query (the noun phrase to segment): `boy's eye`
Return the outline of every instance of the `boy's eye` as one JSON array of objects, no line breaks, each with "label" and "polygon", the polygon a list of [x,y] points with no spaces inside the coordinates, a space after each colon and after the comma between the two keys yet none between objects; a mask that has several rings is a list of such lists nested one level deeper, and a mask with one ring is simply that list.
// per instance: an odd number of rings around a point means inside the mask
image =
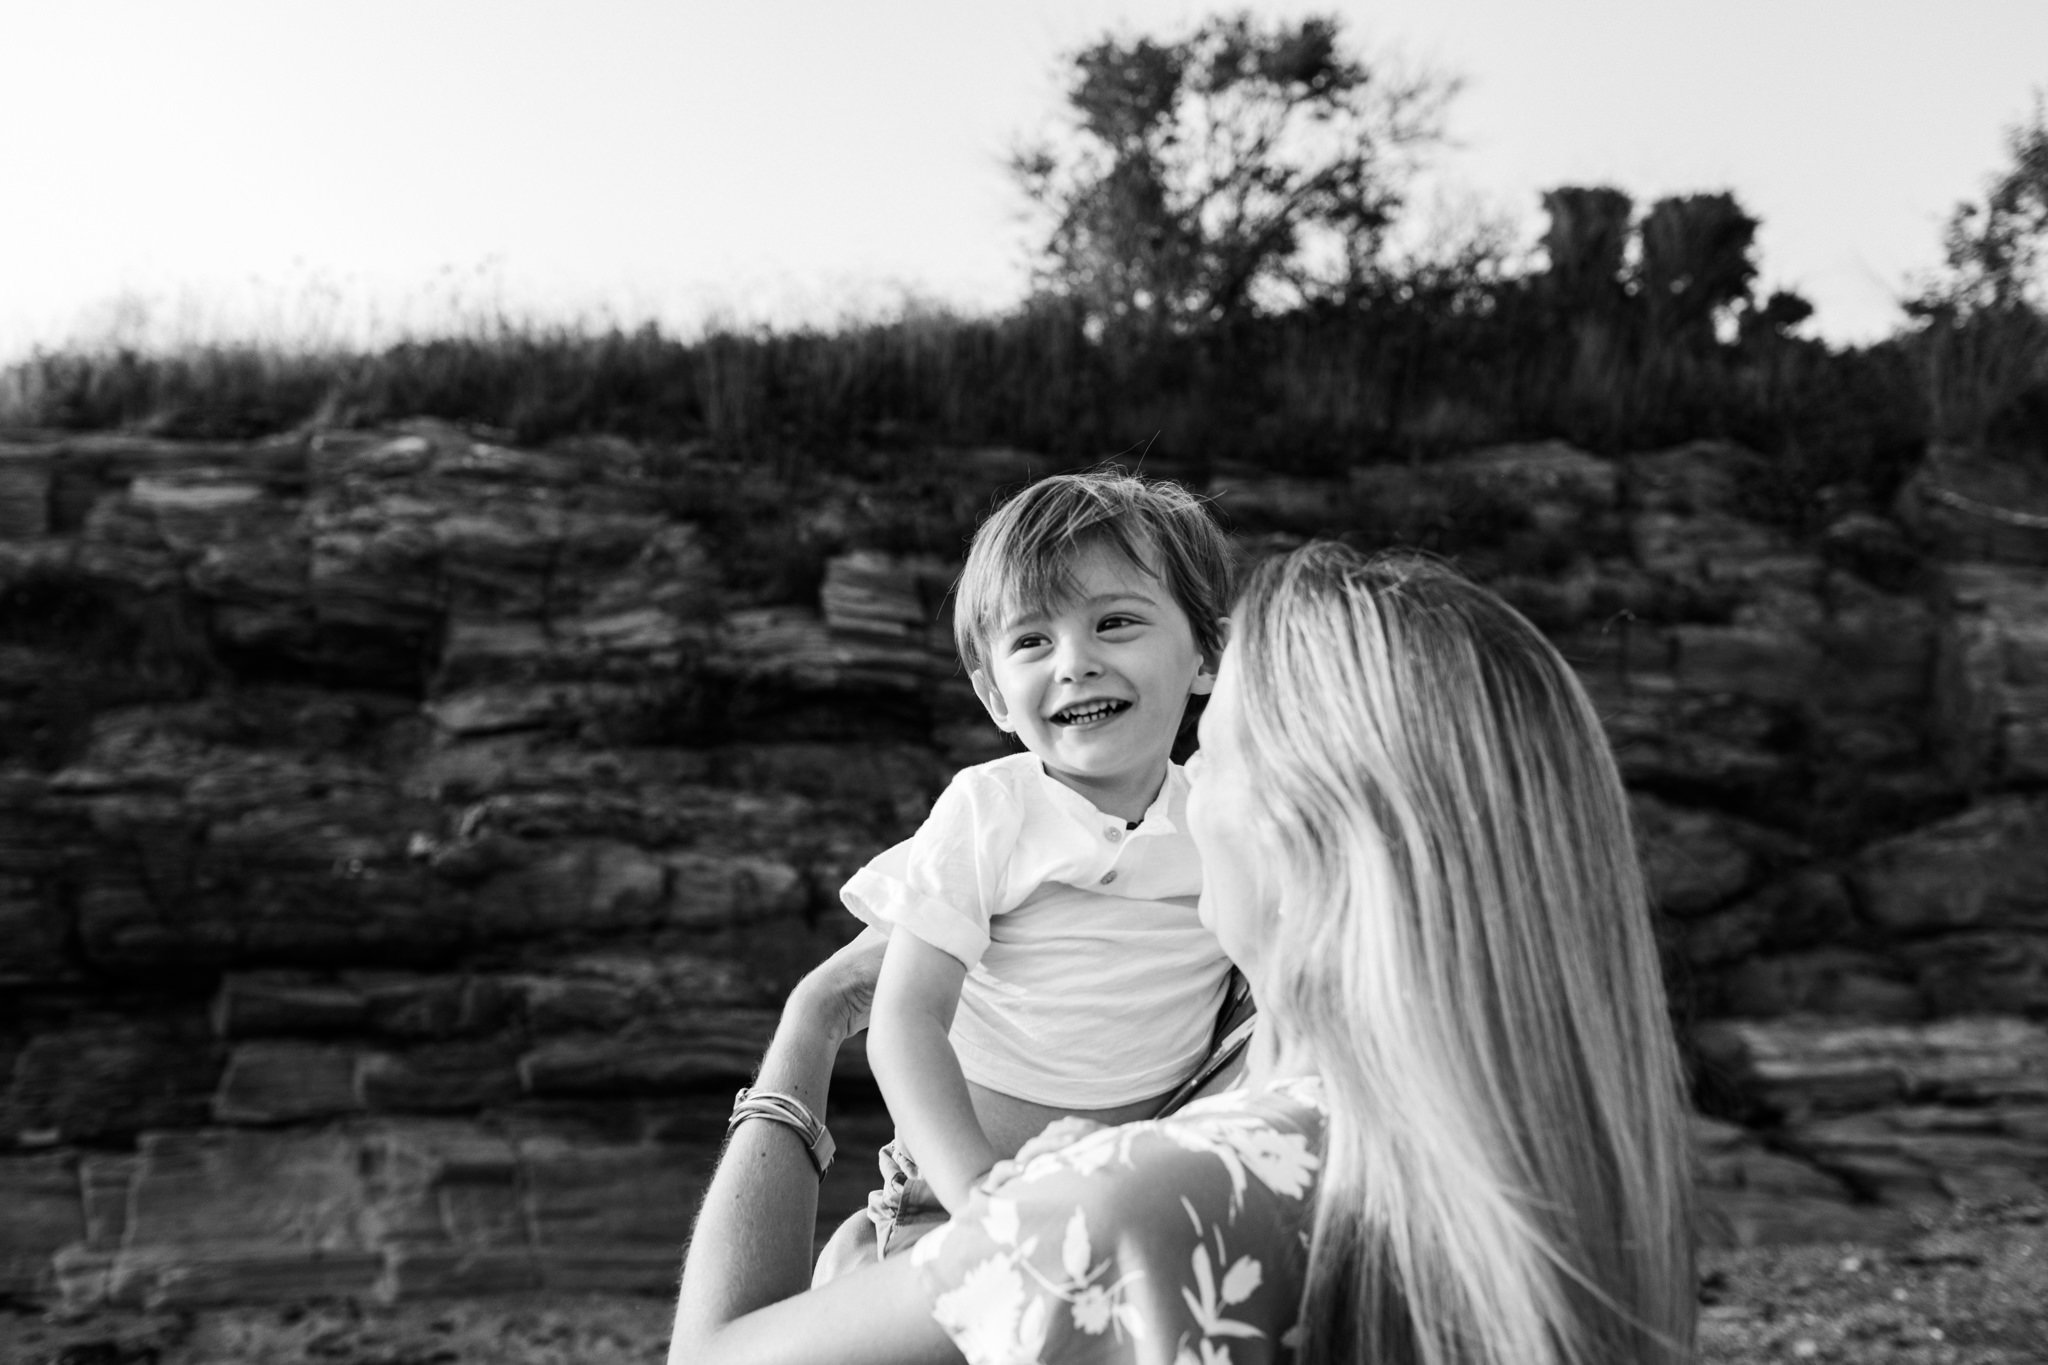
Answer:
[{"label": "boy's eye", "polygon": [[1026,633],[1013,638],[1010,645],[1011,652],[1020,652],[1040,647],[1045,643],[1046,637],[1037,633]]},{"label": "boy's eye", "polygon": [[1099,622],[1098,629],[1106,631],[1131,627],[1142,624],[1135,616],[1118,613],[1106,616]]}]

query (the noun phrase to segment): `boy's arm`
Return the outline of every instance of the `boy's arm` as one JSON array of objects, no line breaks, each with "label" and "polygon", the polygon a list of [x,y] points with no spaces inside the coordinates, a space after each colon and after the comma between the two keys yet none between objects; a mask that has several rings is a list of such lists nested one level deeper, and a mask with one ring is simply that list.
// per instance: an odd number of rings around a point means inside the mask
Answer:
[{"label": "boy's arm", "polygon": [[926,1180],[950,1214],[963,1208],[972,1186],[998,1159],[974,1112],[965,1080],[948,1038],[967,968],[957,959],[899,926],[890,938],[877,986],[869,1032],[868,1057],[892,1116]]}]

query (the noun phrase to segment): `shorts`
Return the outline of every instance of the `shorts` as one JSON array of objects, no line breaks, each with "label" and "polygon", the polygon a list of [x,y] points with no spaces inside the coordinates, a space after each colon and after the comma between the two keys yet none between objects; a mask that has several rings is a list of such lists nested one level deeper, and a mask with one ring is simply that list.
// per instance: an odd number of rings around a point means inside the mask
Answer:
[{"label": "shorts", "polygon": [[903,1250],[950,1217],[930,1186],[919,1174],[916,1161],[899,1137],[879,1148],[877,1159],[883,1185],[868,1196],[867,1212],[877,1231],[877,1254],[884,1257]]}]

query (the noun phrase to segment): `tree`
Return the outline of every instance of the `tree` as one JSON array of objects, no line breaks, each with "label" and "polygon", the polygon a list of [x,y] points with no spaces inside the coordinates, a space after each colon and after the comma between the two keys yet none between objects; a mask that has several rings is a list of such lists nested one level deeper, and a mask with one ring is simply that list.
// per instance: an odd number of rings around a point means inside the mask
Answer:
[{"label": "tree", "polygon": [[1266,27],[1243,14],[1209,19],[1178,41],[1104,39],[1074,55],[1068,96],[1069,136],[1016,153],[1011,164],[1027,195],[1053,219],[1038,267],[1042,287],[1078,300],[1096,325],[1184,330],[1322,299],[1352,297],[1368,281],[1418,156],[1442,139],[1442,113],[1457,83],[1438,75],[1379,72],[1341,50],[1336,18],[1312,18]]},{"label": "tree", "polygon": [[1951,217],[1944,233],[1944,254],[1948,275],[1925,290],[1920,301],[1965,312],[1993,312],[2018,305],[2048,313],[2048,114],[2038,103],[2029,122],[2014,126],[2006,134],[2012,165],[1992,181],[1983,204],[1961,203]]},{"label": "tree", "polygon": [[1561,187],[1543,194],[1540,201],[1549,221],[1541,243],[1548,258],[1548,277],[1552,290],[1572,308],[1596,310],[1609,309],[1622,295],[1626,252],[1630,237],[1633,202],[1625,192],[1609,187]]},{"label": "tree", "polygon": [[2007,130],[2012,164],[1992,180],[1983,203],[1961,203],[1952,215],[1944,233],[1944,272],[1922,283],[1919,293],[1904,305],[1919,326],[1911,341],[1920,365],[1933,436],[1983,446],[1995,420],[2028,394],[2048,386],[2048,118],[2038,102],[2030,121]]},{"label": "tree", "polygon": [[1656,201],[1640,226],[1641,254],[1638,274],[1650,335],[1696,348],[1713,343],[1717,319],[1748,303],[1756,268],[1750,256],[1759,221],[1743,211],[1731,193],[1672,196]]},{"label": "tree", "polygon": [[1549,296],[1568,313],[1622,328],[1642,342],[1696,352],[1720,340],[1722,323],[1733,323],[1736,336],[1756,342],[1768,337],[1782,338],[1814,311],[1799,295],[1780,289],[1759,306],[1751,290],[1757,271],[1752,255],[1758,223],[1729,192],[1660,198],[1637,223],[1629,195],[1609,187],[1563,187],[1544,193],[1541,201],[1549,221],[1541,243],[1549,262],[1542,278]]},{"label": "tree", "polygon": [[1739,340],[1752,347],[1790,338],[1792,331],[1815,313],[1811,302],[1795,291],[1774,290],[1761,305],[1751,304],[1738,314]]}]

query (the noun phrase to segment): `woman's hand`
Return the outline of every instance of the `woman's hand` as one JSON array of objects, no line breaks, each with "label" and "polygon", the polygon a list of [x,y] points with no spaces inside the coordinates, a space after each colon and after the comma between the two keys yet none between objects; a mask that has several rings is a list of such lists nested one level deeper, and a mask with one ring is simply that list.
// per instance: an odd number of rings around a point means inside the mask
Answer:
[{"label": "woman's hand", "polygon": [[807,974],[793,990],[785,1013],[800,1011],[832,1047],[866,1029],[888,937],[871,925]]}]

